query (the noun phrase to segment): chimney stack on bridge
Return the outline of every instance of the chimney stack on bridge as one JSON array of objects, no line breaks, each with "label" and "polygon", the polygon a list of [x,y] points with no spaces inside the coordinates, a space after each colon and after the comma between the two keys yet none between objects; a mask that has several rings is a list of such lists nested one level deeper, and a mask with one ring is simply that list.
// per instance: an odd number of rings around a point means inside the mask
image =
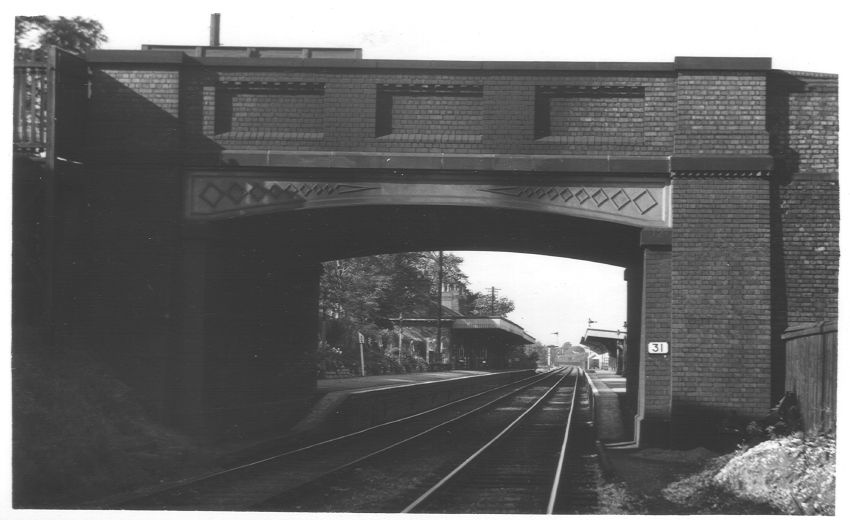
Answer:
[{"label": "chimney stack on bridge", "polygon": [[220,13],[214,13],[211,15],[210,32],[210,47],[216,47],[220,46]]}]

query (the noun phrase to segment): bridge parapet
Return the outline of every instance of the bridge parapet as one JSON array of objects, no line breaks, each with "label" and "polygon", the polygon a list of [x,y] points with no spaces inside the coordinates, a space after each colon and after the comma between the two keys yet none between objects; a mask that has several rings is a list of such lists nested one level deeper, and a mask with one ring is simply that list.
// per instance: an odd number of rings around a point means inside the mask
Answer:
[{"label": "bridge parapet", "polygon": [[[666,157],[675,154],[767,154],[764,94],[770,59],[677,58],[674,63],[467,62],[302,58],[258,58],[241,52],[229,57],[213,57],[197,50],[159,46],[164,50],[92,51],[87,58],[96,71],[166,69],[179,72],[180,92],[159,92],[154,102],[172,115],[175,103],[181,105],[180,125],[185,133],[184,162],[200,166],[227,164],[226,155],[241,151],[286,151],[529,155],[533,156]],[[136,74],[111,74],[109,89],[134,91]],[[97,106],[100,125],[121,114],[120,107]]]}]

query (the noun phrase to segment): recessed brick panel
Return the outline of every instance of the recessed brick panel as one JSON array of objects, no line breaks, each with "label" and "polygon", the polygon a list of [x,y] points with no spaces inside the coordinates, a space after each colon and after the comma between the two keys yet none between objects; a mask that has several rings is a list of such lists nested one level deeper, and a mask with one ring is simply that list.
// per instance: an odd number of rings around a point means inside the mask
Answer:
[{"label": "recessed brick panel", "polygon": [[643,87],[584,87],[540,87],[536,88],[535,137],[546,141],[564,144],[639,144],[643,143],[645,95]]},{"label": "recessed brick panel", "polygon": [[376,136],[391,140],[414,142],[421,140],[428,142],[480,142],[483,131],[483,89],[475,86],[408,85],[410,86],[379,86],[376,108]]},{"label": "recessed brick panel", "polygon": [[215,89],[212,138],[222,145],[237,147],[244,145],[251,147],[258,145],[270,146],[296,140],[319,140],[323,139],[324,91],[322,83],[232,82],[218,85]]}]

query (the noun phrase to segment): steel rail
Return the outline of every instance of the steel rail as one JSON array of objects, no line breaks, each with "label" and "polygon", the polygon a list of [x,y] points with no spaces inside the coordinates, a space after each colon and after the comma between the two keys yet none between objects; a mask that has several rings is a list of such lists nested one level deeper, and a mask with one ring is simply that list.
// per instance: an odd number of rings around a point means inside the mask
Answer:
[{"label": "steel rail", "polygon": [[[518,393],[527,388],[555,374],[548,373],[543,377],[532,382],[462,414],[428,428],[422,431],[362,456],[330,470],[297,487],[310,485],[335,473],[340,472],[355,466],[362,462],[417,439],[443,427],[459,421],[490,407],[499,402]],[[567,375],[563,375],[553,388],[556,388]],[[550,388],[545,395],[551,393],[552,389]],[[556,373],[564,370],[562,369],[555,372]],[[536,406],[536,401],[532,407]]]},{"label": "steel rail", "polygon": [[580,368],[574,387],[569,411],[563,439],[561,446],[559,458],[555,472],[554,481],[551,490],[546,512],[547,516],[553,513],[557,500],[565,458],[571,427],[572,420],[574,413],[578,390],[578,385],[579,381],[583,376],[583,372]]},{"label": "steel rail", "polygon": [[564,370],[562,368],[542,374],[538,374],[452,401],[421,412],[389,421],[346,434],[247,463],[218,471],[182,480],[171,484],[166,487],[158,489],[132,497],[113,501],[118,505],[148,499],[186,487],[210,481],[276,461],[289,456],[332,444],[392,425],[415,419],[464,402],[479,397],[531,380],[531,381],[476,408],[454,418],[427,429],[420,433],[402,440],[382,449],[359,458],[351,462],[328,471],[312,480],[316,480],[372,457],[399,445],[419,437],[438,428],[477,412],[519,392]]},{"label": "steel rail", "polygon": [[528,415],[539,407],[560,385],[570,374],[565,374],[538,399],[513,421],[499,433],[459,465],[447,475],[418,498],[401,511],[401,513],[409,513],[419,505],[426,500],[453,478],[483,453],[509,433],[519,424],[526,419]]}]

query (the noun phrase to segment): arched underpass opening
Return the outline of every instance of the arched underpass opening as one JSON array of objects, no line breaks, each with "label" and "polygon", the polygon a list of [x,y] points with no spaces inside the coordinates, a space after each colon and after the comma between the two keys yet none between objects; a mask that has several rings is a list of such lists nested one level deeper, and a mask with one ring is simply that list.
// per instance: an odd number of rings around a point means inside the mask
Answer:
[{"label": "arched underpass opening", "polygon": [[[358,353],[358,341],[365,341],[365,374],[370,375],[426,369],[491,369],[551,367],[572,364],[587,368],[622,371],[623,343],[616,343],[609,350],[592,342],[578,347],[587,333],[614,328],[625,338],[626,324],[626,284],[621,267],[544,255],[483,251],[420,251],[332,260],[323,263],[319,301],[320,377],[363,373]],[[576,345],[584,355],[580,360],[568,354],[571,347]]]},{"label": "arched underpass opening", "polygon": [[[362,206],[259,215],[206,223],[194,229],[198,238],[186,240],[187,286],[201,292],[202,303],[194,306],[187,302],[188,321],[184,317],[183,346],[186,357],[201,355],[203,363],[183,363],[182,386],[195,385],[196,390],[182,393],[189,397],[182,410],[202,410],[201,414],[187,414],[203,431],[244,431],[284,427],[293,423],[312,401],[316,386],[316,349],[320,336],[319,314],[321,263],[336,259],[415,251],[494,251],[542,255],[597,262],[623,269],[628,288],[626,320],[630,324],[626,350],[637,354],[641,320],[642,268],[641,229],[625,224],[535,212],[499,208],[446,206]],[[636,410],[639,361],[624,363],[631,409]]]}]

